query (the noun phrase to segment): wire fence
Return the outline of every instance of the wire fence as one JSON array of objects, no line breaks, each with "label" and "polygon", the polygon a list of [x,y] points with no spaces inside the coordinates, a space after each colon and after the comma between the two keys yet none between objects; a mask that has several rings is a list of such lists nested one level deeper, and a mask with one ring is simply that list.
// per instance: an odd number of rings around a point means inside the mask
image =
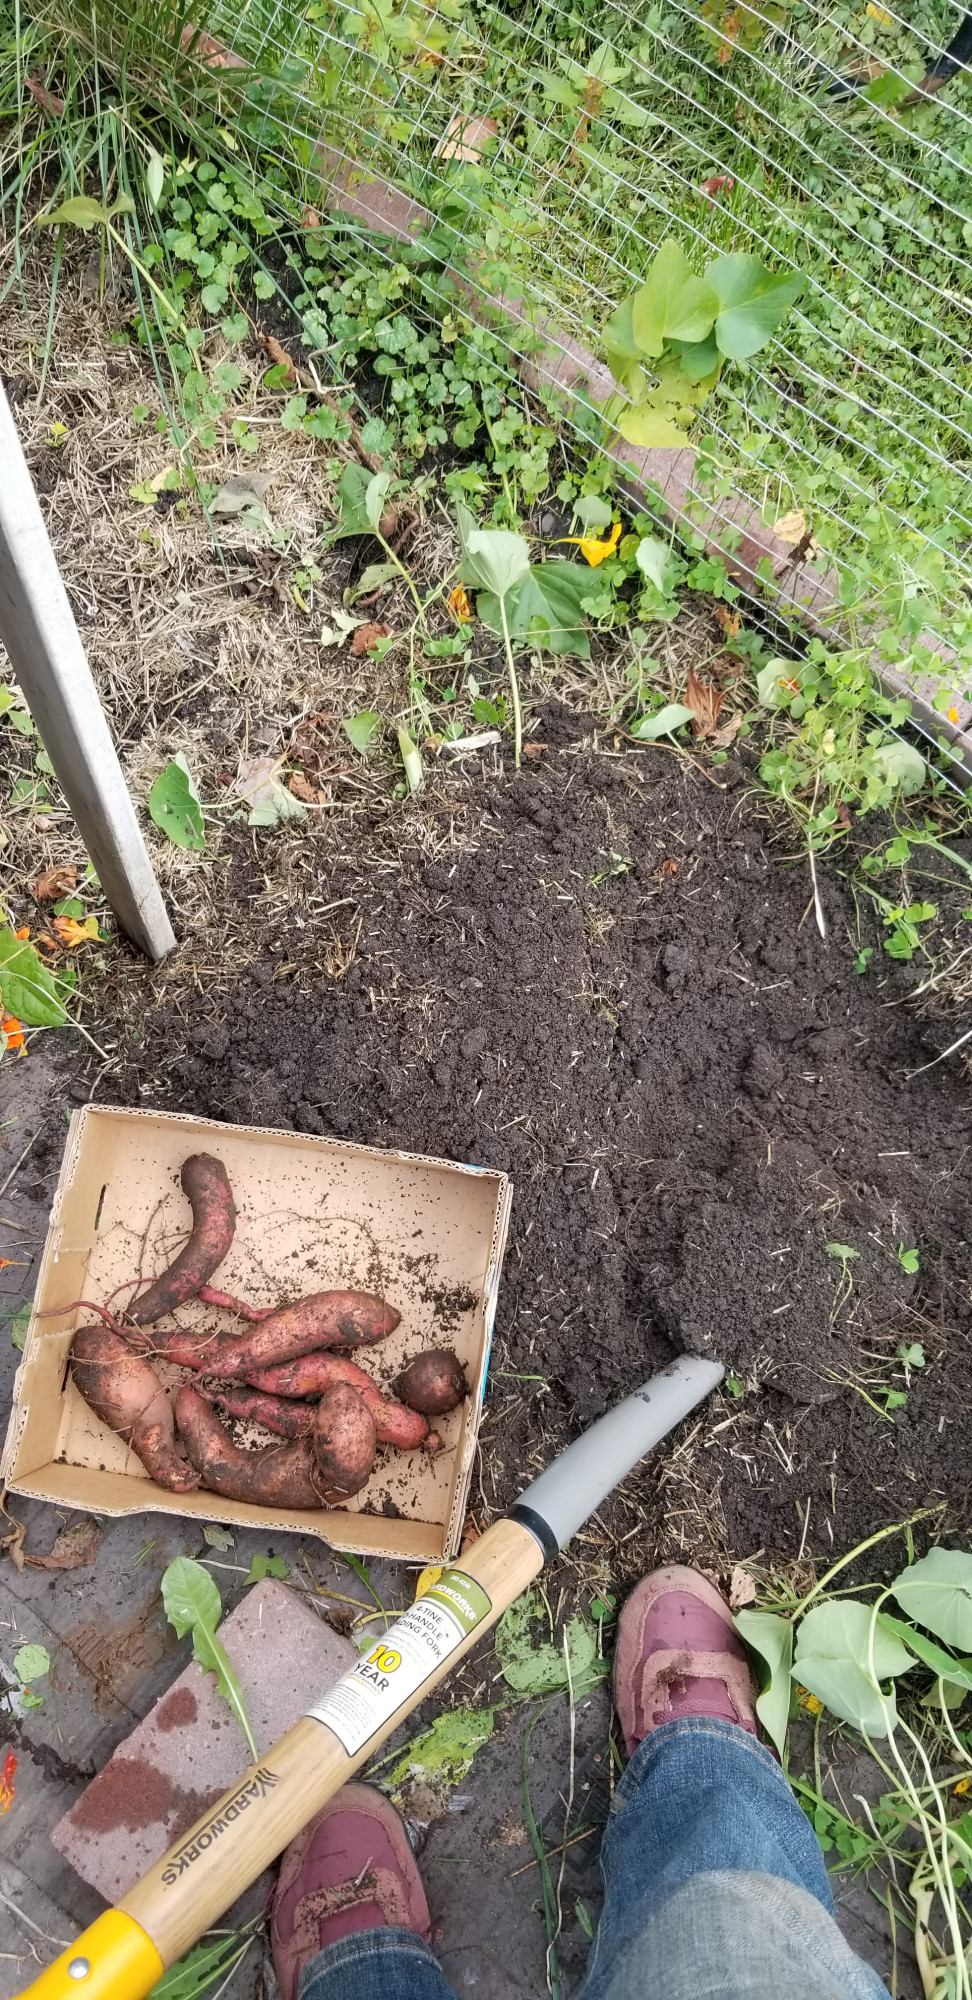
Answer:
[{"label": "wire fence", "polygon": [[[750,250],[775,270],[803,273],[800,298],[763,352],[728,366],[686,439],[698,454],[688,482],[702,501],[714,491],[747,495],[762,521],[841,567],[889,554],[921,576],[944,576],[946,602],[961,617],[972,578],[972,177],[972,99],[969,88],[970,20],[952,0],[913,0],[914,20],[882,0],[652,0],[645,9],[610,0],[359,0],[357,5],[217,0],[204,19],[184,13],[175,24],[196,88],[217,94],[267,162],[282,170],[295,202],[320,207],[328,179],[353,192],[357,176],[378,177],[417,205],[425,240],[462,271],[467,294],[518,299],[520,323],[554,325],[597,357],[609,315],[643,278],[660,243],[674,234],[697,267],[726,250]],[[567,416],[588,439],[600,434],[582,379],[568,398]],[[328,294],[311,270],[303,303],[326,346]],[[114,0],[101,0],[99,20],[122,15]],[[250,65],[236,73],[226,50]]]}]

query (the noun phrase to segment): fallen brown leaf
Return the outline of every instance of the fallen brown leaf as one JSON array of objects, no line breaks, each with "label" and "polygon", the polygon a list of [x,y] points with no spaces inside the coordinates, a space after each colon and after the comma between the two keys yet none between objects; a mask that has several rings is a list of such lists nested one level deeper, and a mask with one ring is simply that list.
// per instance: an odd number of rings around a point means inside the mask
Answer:
[{"label": "fallen brown leaf", "polygon": [[713,747],[723,749],[729,747],[740,729],[742,721],[742,711],[734,711],[723,725],[714,731],[711,737]]},{"label": "fallen brown leaf", "polygon": [[90,1565],[95,1559],[102,1532],[95,1520],[86,1518],[59,1532],[49,1554],[40,1556],[26,1555],[25,1560],[27,1566],[54,1571],[67,1571]]},{"label": "fallen brown leaf", "polygon": [[288,382],[296,381],[296,371],[294,362],[280,342],[274,335],[258,332],[257,336],[259,344],[273,365],[285,368],[288,372]]},{"label": "fallen brown leaf", "polygon": [[69,895],[76,888],[78,872],[76,867],[68,864],[63,864],[44,871],[37,879],[34,886],[34,896],[39,901],[53,901]]},{"label": "fallen brown leaf", "polygon": [[353,655],[360,656],[375,647],[379,640],[391,636],[392,629],[387,623],[377,622],[359,625],[353,633],[350,644],[350,650]]},{"label": "fallen brown leaf", "polygon": [[439,146],[436,150],[443,160],[454,160],[475,165],[481,162],[486,144],[500,136],[497,121],[491,117],[471,117],[461,112],[454,115]]},{"label": "fallen brown leaf", "polygon": [[51,116],[61,116],[65,109],[65,101],[55,93],[49,92],[37,78],[27,77],[25,81],[25,87],[39,107]]},{"label": "fallen brown leaf", "polygon": [[183,29],[180,38],[180,45],[183,50],[189,49],[211,68],[243,68],[249,66],[245,59],[208,34],[198,31],[193,24],[187,23]]},{"label": "fallen brown leaf", "polygon": [[806,536],[807,526],[805,515],[800,511],[793,510],[777,520],[773,525],[773,531],[778,538],[790,546],[797,546]]},{"label": "fallen brown leaf", "polygon": [[529,759],[533,760],[538,759],[548,750],[548,744],[537,742],[532,742],[523,745],[523,755]]},{"label": "fallen brown leaf", "polygon": [[321,804],[327,802],[327,795],[312,783],[303,772],[294,772],[289,778],[288,787],[293,796],[307,804]]},{"label": "fallen brown leaf", "polygon": [[713,735],[719,713],[725,698],[725,691],[708,682],[701,681],[693,669],[689,670],[685,692],[685,703],[693,712],[693,732],[697,737],[702,738]]},{"label": "fallen brown leaf", "polygon": [[667,859],[661,865],[661,871],[662,876],[670,878],[677,874],[678,864],[672,859]]},{"label": "fallen brown leaf", "polygon": [[740,629],[741,621],[740,614],[731,610],[728,606],[719,603],[715,607],[715,617],[725,637],[732,640],[737,637]]},{"label": "fallen brown leaf", "polygon": [[731,1572],[729,1595],[730,1609],[735,1612],[755,1602],[757,1594],[756,1583],[748,1571],[740,1565],[736,1565]]}]

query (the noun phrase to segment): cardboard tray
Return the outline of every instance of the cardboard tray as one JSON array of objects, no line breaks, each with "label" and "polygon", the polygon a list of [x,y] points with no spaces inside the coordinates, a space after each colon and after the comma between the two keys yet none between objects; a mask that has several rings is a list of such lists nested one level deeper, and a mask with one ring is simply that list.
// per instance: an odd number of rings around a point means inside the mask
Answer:
[{"label": "cardboard tray", "polygon": [[[180,1516],[314,1534],[338,1549],[430,1563],[451,1557],[459,1544],[470,1482],[513,1186],[502,1172],[300,1134],[229,1125],[187,1116],[88,1105],[72,1116],[0,1471],[10,1491],[100,1515],[121,1516],[150,1509]],[[354,1357],[383,1383],[423,1347],[452,1346],[465,1366],[472,1394],[463,1407],[437,1423],[445,1448],[433,1460],[420,1452],[381,1451],[369,1484],[344,1509],[278,1511],[204,1492],[174,1494],[156,1485],[124,1442],[100,1423],[72,1386],[68,1365],[72,1334],[85,1315],[67,1306],[83,1297],[101,1304],[134,1276],[152,1277],[176,1255],[192,1219],[178,1180],[183,1160],[197,1150],[214,1153],[225,1163],[238,1213],[237,1235],[213,1282],[257,1305],[271,1305],[321,1289],[346,1286],[381,1293],[401,1312],[401,1324],[390,1338]],[[195,1302],[178,1310],[179,1323],[209,1331],[240,1327],[230,1316]],[[188,1372],[158,1363],[165,1380],[191,1379]]]}]

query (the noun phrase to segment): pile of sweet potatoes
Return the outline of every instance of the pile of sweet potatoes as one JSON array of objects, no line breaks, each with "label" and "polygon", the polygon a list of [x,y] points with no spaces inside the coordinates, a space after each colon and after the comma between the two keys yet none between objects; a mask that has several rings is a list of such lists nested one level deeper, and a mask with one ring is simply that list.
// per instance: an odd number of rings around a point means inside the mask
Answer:
[{"label": "pile of sweet potatoes", "polygon": [[[436,1452],[442,1443],[428,1421],[457,1407],[469,1392],[463,1370],[452,1350],[433,1350],[414,1357],[392,1386],[398,1394],[390,1397],[346,1352],[381,1341],[399,1325],[401,1315],[381,1297],[357,1291],[323,1291],[278,1308],[256,1309],[208,1284],[234,1240],[236,1211],[225,1167],[213,1156],[198,1153],[185,1160],[180,1179],[194,1218],[188,1241],[165,1272],[150,1284],[123,1317],[93,1306],[101,1323],[79,1327],[72,1346],[74,1380],[80,1393],[102,1421],[129,1443],[156,1482],[177,1493],[201,1486],[226,1497],[288,1508],[339,1506],[368,1483],[379,1445]],[[248,1323],[246,1332],[199,1335],[179,1326],[160,1328],[157,1322],[195,1298],[229,1311]],[[258,1422],[288,1443],[245,1449],[235,1442],[219,1413]],[[151,1354],[197,1372],[198,1385],[182,1384],[171,1399],[151,1363]]]}]

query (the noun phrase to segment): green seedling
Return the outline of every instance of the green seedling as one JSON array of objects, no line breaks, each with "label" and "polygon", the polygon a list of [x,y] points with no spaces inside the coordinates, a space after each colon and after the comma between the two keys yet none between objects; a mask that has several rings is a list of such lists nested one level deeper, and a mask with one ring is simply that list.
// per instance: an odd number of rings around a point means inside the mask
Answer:
[{"label": "green seedling", "polygon": [[244,1580],[244,1587],[261,1581],[268,1577],[287,1581],[291,1575],[290,1567],[281,1556],[258,1553],[252,1557],[249,1571]]},{"label": "green seedling", "polygon": [[897,1251],[897,1260],[903,1270],[911,1275],[919,1271],[919,1255],[917,1249],[908,1247],[899,1243]]},{"label": "green seedling", "polygon": [[242,1931],[217,1936],[212,1942],[204,1942],[195,1947],[186,1957],[170,1967],[148,1996],[148,2000],[203,2000],[219,1980],[221,1991],[254,1941],[257,1919],[249,1926],[250,1936]]},{"label": "green seedling", "polygon": [[179,1557],[169,1564],[162,1577],[162,1598],[167,1617],[180,1638],[192,1633],[194,1656],[204,1671],[215,1672],[218,1690],[233,1712],[246,1740],[252,1761],[258,1761],[259,1752],[246,1709],[242,1688],[223,1646],[215,1634],[223,1609],[215,1581],[201,1564],[189,1558]]},{"label": "green seedling", "polygon": [[156,777],[149,793],[148,806],[151,818],[173,843],[186,850],[201,852],[206,843],[201,802],[196,785],[185,756],[180,751]]},{"label": "green seedling", "polygon": [[44,1696],[35,1691],[33,1684],[49,1674],[51,1665],[50,1656],[45,1647],[39,1644],[25,1644],[18,1649],[13,1659],[13,1667],[20,1683],[19,1704],[22,1709],[38,1709],[44,1706]]},{"label": "green seedling", "polygon": [[353,748],[362,756],[367,755],[381,726],[381,717],[373,711],[363,711],[355,716],[343,719],[341,726]]}]

